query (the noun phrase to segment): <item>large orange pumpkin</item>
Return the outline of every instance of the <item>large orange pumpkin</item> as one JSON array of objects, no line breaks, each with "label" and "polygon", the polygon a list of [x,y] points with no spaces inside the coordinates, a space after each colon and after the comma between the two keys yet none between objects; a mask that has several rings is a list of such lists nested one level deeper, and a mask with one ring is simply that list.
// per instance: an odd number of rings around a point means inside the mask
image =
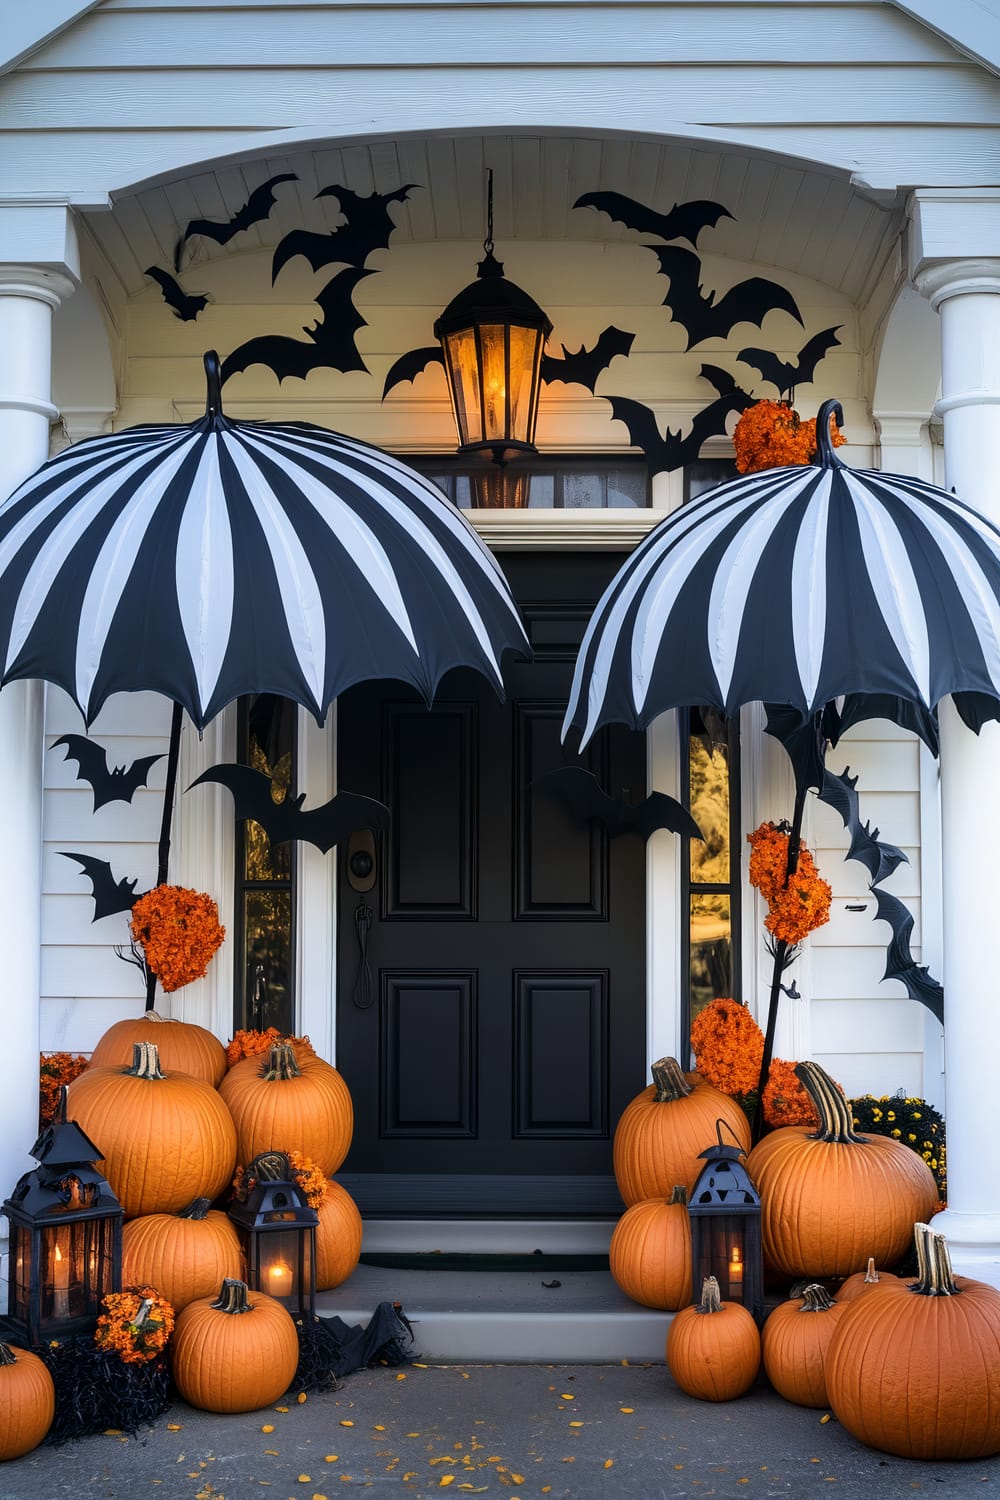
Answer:
[{"label": "large orange pumpkin", "polygon": [[134,1042],[150,1042],[157,1046],[161,1067],[168,1073],[179,1072],[203,1079],[214,1087],[218,1086],[227,1069],[226,1049],[210,1031],[193,1023],[161,1017],[153,1010],[140,1017],[116,1022],[100,1038],[91,1056],[90,1067],[128,1067],[132,1061]]},{"label": "large orange pumpkin", "polygon": [[761,1232],[765,1259],[775,1272],[793,1278],[845,1277],[863,1268],[872,1254],[879,1264],[898,1265],[907,1251],[914,1222],[931,1216],[938,1202],[938,1190],[932,1172],[917,1153],[889,1136],[862,1137],[854,1132],[850,1107],[832,1079],[815,1062],[798,1063],[795,1071],[817,1109],[821,1124],[817,1132],[805,1127],[784,1127],[764,1136],[751,1152],[745,1164],[761,1195]]},{"label": "large orange pumpkin", "polygon": [[285,1042],[273,1045],[266,1056],[247,1057],[229,1069],[219,1089],[236,1127],[239,1160],[245,1164],[266,1151],[299,1151],[313,1161],[329,1177],[340,1167],[350,1146],[353,1127],[353,1108],[347,1085],[335,1068],[305,1047]]},{"label": "large orange pumpkin", "polygon": [[799,1298],[791,1299],[773,1309],[764,1325],[761,1342],[765,1373],[776,1391],[790,1402],[813,1408],[826,1407],[828,1402],[824,1370],[826,1353],[840,1318],[847,1306],[834,1302],[825,1288],[817,1284],[809,1284]]},{"label": "large orange pumpkin", "polygon": [[200,1196],[178,1215],[154,1214],[131,1220],[122,1230],[122,1280],[124,1285],[151,1284],[179,1312],[191,1302],[212,1295],[225,1277],[237,1278],[242,1274],[243,1260],[240,1236],[235,1226],[225,1213],[210,1209],[210,1199]]},{"label": "large orange pumpkin", "polygon": [[316,1210],[319,1221],[316,1231],[316,1290],[328,1290],[340,1285],[356,1269],[361,1253],[363,1229],[361,1215],[349,1193],[338,1183],[331,1181],[324,1201]]},{"label": "large orange pumpkin", "polygon": [[55,1414],[55,1391],[52,1376],[43,1361],[29,1351],[0,1342],[0,1461],[18,1458],[37,1447],[47,1435]]},{"label": "large orange pumpkin", "polygon": [[953,1276],[945,1238],[926,1224],[914,1225],[919,1277],[905,1291],[863,1295],[846,1306],[830,1344],[826,1362],[826,1380],[831,1408],[842,1426],[856,1438],[874,1448],[903,1458],[953,1461],[985,1458],[1000,1452],[1000,1393],[996,1377],[1000,1366],[1000,1292],[984,1282]]},{"label": "large orange pumpkin", "polygon": [[221,1413],[236,1413],[256,1410],[274,1402],[289,1389],[299,1364],[299,1342],[293,1318],[281,1303],[263,1293],[249,1290],[241,1280],[225,1279],[217,1298],[203,1298],[191,1303],[177,1316],[172,1343],[172,1374],[183,1399],[198,1409]]},{"label": "large orange pumpkin", "polygon": [[74,1120],[102,1152],[102,1170],[129,1219],[155,1213],[176,1213],[200,1195],[214,1201],[231,1182],[236,1160],[236,1133],[231,1116],[218,1092],[210,1084],[183,1073],[162,1073],[155,1044],[135,1043],[133,1065],[125,1070],[112,1067],[89,1068],[68,1086],[68,1108]]},{"label": "large orange pumpkin", "polygon": [[734,1399],[743,1394],[753,1385],[760,1368],[760,1334],[751,1313],[741,1304],[721,1301],[718,1280],[708,1276],[704,1281],[699,1305],[685,1307],[674,1316],[669,1329],[666,1347],[667,1364],[677,1384],[688,1394],[702,1400],[721,1401]]},{"label": "large orange pumpkin", "polygon": [[674,1310],[692,1301],[691,1240],[686,1188],[679,1185],[674,1188],[669,1200],[657,1199],[644,1200],[628,1208],[615,1227],[610,1241],[609,1262],[611,1275],[626,1295],[642,1305],[663,1310]]},{"label": "large orange pumpkin", "polygon": [[649,1198],[667,1198],[675,1184],[683,1184],[690,1193],[704,1165],[698,1155],[717,1138],[717,1121],[723,1120],[744,1150],[749,1151],[751,1143],[749,1124],[744,1111],[736,1101],[694,1075],[688,1081],[674,1058],[666,1057],[652,1064],[653,1083],[631,1101],[620,1117],[615,1133],[613,1148],[614,1173],[621,1196],[627,1207]]}]

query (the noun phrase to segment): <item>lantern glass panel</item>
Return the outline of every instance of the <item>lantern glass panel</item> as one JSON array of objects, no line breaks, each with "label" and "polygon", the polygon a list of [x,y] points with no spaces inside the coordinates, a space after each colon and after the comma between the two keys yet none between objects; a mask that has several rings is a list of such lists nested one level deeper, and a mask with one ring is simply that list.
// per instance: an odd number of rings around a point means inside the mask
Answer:
[{"label": "lantern glass panel", "polygon": [[449,378],[461,446],[483,442],[479,382],[479,370],[474,329],[470,327],[450,334],[444,340]]},{"label": "lantern glass panel", "polygon": [[482,433],[480,441],[503,441],[508,434],[507,402],[509,392],[508,387],[506,329],[504,324],[481,324],[478,329],[482,372]]},{"label": "lantern glass panel", "polygon": [[508,372],[510,419],[508,436],[524,443],[534,443],[534,418],[537,413],[537,403],[533,401],[536,369],[541,345],[541,333],[538,329],[512,325],[509,331],[510,347]]},{"label": "lantern glass panel", "polygon": [[276,1229],[269,1227],[250,1230],[249,1281],[252,1287],[278,1300],[291,1311],[312,1312],[314,1296],[314,1246],[315,1232],[313,1228]]},{"label": "lantern glass panel", "polygon": [[724,1301],[745,1302],[749,1290],[748,1279],[752,1264],[750,1248],[747,1244],[748,1219],[744,1216],[723,1214],[703,1217],[698,1223],[698,1262],[693,1267],[693,1284],[699,1289],[705,1277],[714,1275],[719,1283],[721,1296]]},{"label": "lantern glass panel", "polygon": [[113,1217],[29,1226],[11,1221],[8,1315],[27,1331],[34,1343],[56,1335],[95,1327],[103,1297],[118,1287],[115,1247],[117,1225]]}]

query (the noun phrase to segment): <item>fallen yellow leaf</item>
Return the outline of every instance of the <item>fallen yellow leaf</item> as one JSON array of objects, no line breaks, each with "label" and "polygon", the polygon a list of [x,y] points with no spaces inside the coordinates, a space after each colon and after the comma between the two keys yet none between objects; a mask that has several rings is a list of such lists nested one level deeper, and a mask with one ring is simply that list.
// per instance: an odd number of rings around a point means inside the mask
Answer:
[{"label": "fallen yellow leaf", "polygon": [[561,1462],[566,1463],[571,1463],[575,1462],[575,1456],[568,1456],[563,1458],[562,1458]]},{"label": "fallen yellow leaf", "polygon": [[374,1424],[373,1430],[379,1432],[383,1432],[386,1430],[384,1425],[378,1424]]},{"label": "fallen yellow leaf", "polygon": [[103,1435],[116,1436],[121,1436],[122,1434],[120,1429],[109,1428],[104,1430]]},{"label": "fallen yellow leaf", "polygon": [[301,1392],[297,1394],[296,1400],[298,1404],[305,1404],[308,1399],[307,1392]]},{"label": "fallen yellow leaf", "polygon": [[520,1485],[525,1483],[525,1476],[516,1473],[512,1473],[511,1477],[514,1483]]},{"label": "fallen yellow leaf", "polygon": [[311,1476],[304,1474],[300,1474],[298,1477],[298,1483],[308,1483],[312,1482]]},{"label": "fallen yellow leaf", "polygon": [[631,1414],[634,1412],[634,1408],[624,1406],[619,1408],[620,1411],[625,1414]]},{"label": "fallen yellow leaf", "polygon": [[275,1429],[274,1424],[264,1424],[260,1430],[264,1433],[272,1433]]},{"label": "fallen yellow leaf", "polygon": [[567,1400],[574,1400],[575,1396],[570,1393],[562,1393],[560,1399]]},{"label": "fallen yellow leaf", "polygon": [[278,1450],[264,1450],[265,1455],[272,1456],[278,1456]]},{"label": "fallen yellow leaf", "polygon": [[285,1406],[278,1406],[273,1409],[280,1413],[289,1413],[289,1407]]},{"label": "fallen yellow leaf", "polygon": [[417,1471],[408,1471],[402,1475],[403,1483],[418,1477]]},{"label": "fallen yellow leaf", "polygon": [[398,1373],[394,1378],[398,1381],[402,1381],[407,1378],[405,1373]]},{"label": "fallen yellow leaf", "polygon": [[335,1454],[329,1454],[325,1456],[324,1461],[328,1463],[336,1462],[339,1456]]},{"label": "fallen yellow leaf", "polygon": [[445,1487],[451,1485],[455,1479],[455,1475],[443,1475],[439,1481],[439,1487]]},{"label": "fallen yellow leaf", "polygon": [[609,1469],[613,1466],[614,1460],[612,1459],[606,1459],[603,1466],[605,1469]]},{"label": "fallen yellow leaf", "polygon": [[582,1428],[584,1424],[582,1421],[571,1421],[568,1425],[572,1428]]},{"label": "fallen yellow leaf", "polygon": [[821,1424],[828,1423],[831,1419],[830,1413],[825,1413],[820,1419]]},{"label": "fallen yellow leaf", "polygon": [[175,1424],[167,1424],[167,1431],[178,1431],[182,1430],[182,1424]]},{"label": "fallen yellow leaf", "polygon": [[318,1493],[314,1493],[311,1500],[327,1500],[326,1496]]},{"label": "fallen yellow leaf", "polygon": [[339,1423],[342,1427],[353,1427],[354,1423],[352,1420],[346,1419],[341,1419]]},{"label": "fallen yellow leaf", "polygon": [[414,1362],[414,1367],[416,1368],[425,1369],[429,1367],[426,1363]]},{"label": "fallen yellow leaf", "polygon": [[420,1432],[410,1432],[404,1435],[408,1438],[415,1438],[421,1436]]},{"label": "fallen yellow leaf", "polygon": [[470,1377],[468,1373],[463,1371],[462,1373],[461,1371],[462,1378],[468,1379]]}]

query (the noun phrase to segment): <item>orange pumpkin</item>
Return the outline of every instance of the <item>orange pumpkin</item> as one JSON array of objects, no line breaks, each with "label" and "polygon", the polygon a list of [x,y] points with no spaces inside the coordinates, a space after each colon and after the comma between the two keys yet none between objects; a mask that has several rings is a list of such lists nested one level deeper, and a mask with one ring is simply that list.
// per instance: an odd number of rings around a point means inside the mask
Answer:
[{"label": "orange pumpkin", "polygon": [[877,1289],[883,1291],[901,1288],[903,1284],[898,1277],[891,1273],[877,1270],[874,1257],[869,1257],[866,1270],[855,1272],[845,1280],[836,1293],[836,1301],[840,1304],[847,1304],[862,1295]]},{"label": "orange pumpkin", "polygon": [[919,1275],[904,1294],[867,1294],[847,1304],[830,1344],[825,1368],[830,1405],[840,1424],[856,1438],[874,1448],[903,1458],[953,1461],[985,1458],[1000,1452],[1000,1400],[997,1395],[997,1372],[1000,1367],[1000,1292],[985,1283],[953,1275],[946,1240],[926,1224],[914,1225]]},{"label": "orange pumpkin", "polygon": [[316,1289],[322,1291],[339,1286],[356,1269],[361,1253],[363,1226],[359,1210],[348,1192],[338,1183],[331,1181],[323,1202],[316,1210],[319,1221],[316,1231]]},{"label": "orange pumpkin", "polygon": [[645,1200],[628,1208],[615,1227],[610,1242],[609,1261],[612,1277],[628,1297],[643,1305],[664,1310],[675,1310],[692,1300],[691,1241],[686,1188],[679,1185],[674,1188],[669,1200],[657,1199]]},{"label": "orange pumpkin", "polygon": [[335,1068],[305,1047],[285,1042],[273,1045],[267,1055],[247,1057],[229,1069],[219,1089],[236,1127],[239,1161],[248,1162],[266,1151],[299,1151],[313,1161],[329,1177],[340,1167],[350,1146],[353,1127],[353,1108],[347,1085]]},{"label": "orange pumpkin", "polygon": [[43,1361],[29,1351],[0,1342],[0,1461],[16,1459],[36,1448],[49,1432],[55,1413],[55,1392],[52,1376]]},{"label": "orange pumpkin", "polygon": [[834,1302],[825,1288],[817,1284],[809,1284],[800,1297],[790,1300],[773,1309],[764,1325],[761,1342],[765,1373],[776,1391],[788,1401],[808,1407],[820,1408],[828,1405],[824,1368],[826,1353],[839,1319],[846,1309],[838,1302]]},{"label": "orange pumpkin", "polygon": [[216,1199],[231,1181],[236,1159],[236,1132],[229,1112],[217,1091],[208,1083],[183,1073],[162,1073],[156,1046],[149,1043],[135,1043],[132,1067],[122,1070],[112,1067],[88,1068],[67,1087],[70,1116],[102,1151],[102,1168],[128,1219],[150,1214],[179,1212],[198,1195]]},{"label": "orange pumpkin", "polygon": [[653,1082],[626,1107],[618,1123],[613,1144],[613,1169],[621,1197],[629,1207],[645,1199],[668,1197],[674,1184],[683,1184],[690,1193],[704,1165],[698,1156],[717,1136],[717,1121],[723,1120],[744,1150],[750,1151],[751,1139],[748,1119],[737,1102],[694,1075],[686,1079],[675,1059],[666,1057],[652,1065]]},{"label": "orange pumpkin", "polygon": [[292,1385],[299,1362],[299,1342],[293,1318],[281,1303],[263,1293],[249,1290],[244,1282],[226,1278],[217,1298],[203,1298],[189,1304],[177,1317],[172,1342],[172,1374],[182,1398],[197,1409],[221,1413],[236,1413],[256,1410],[277,1400]]},{"label": "orange pumpkin", "polygon": [[805,1127],[783,1127],[763,1137],[750,1153],[746,1165],[761,1195],[761,1233],[765,1259],[775,1272],[793,1278],[845,1277],[865,1267],[870,1254],[883,1264],[898,1264],[907,1250],[914,1221],[930,1217],[939,1198],[934,1176],[917,1152],[887,1136],[862,1137],[854,1132],[850,1107],[832,1079],[815,1062],[798,1063],[795,1071],[817,1109],[821,1124],[817,1132]]},{"label": "orange pumpkin", "polygon": [[169,1073],[185,1073],[204,1080],[214,1087],[218,1086],[227,1069],[226,1051],[222,1044],[211,1032],[196,1024],[161,1017],[153,1010],[138,1018],[123,1020],[113,1024],[98,1041],[90,1060],[90,1067],[128,1067],[132,1061],[134,1043],[150,1042],[157,1046],[162,1068]]},{"label": "orange pumpkin", "polygon": [[225,1277],[236,1278],[242,1274],[243,1260],[240,1238],[235,1226],[225,1213],[210,1209],[210,1199],[200,1196],[178,1215],[154,1214],[131,1220],[122,1231],[122,1280],[124,1285],[151,1284],[179,1312],[192,1301],[211,1295]]},{"label": "orange pumpkin", "polygon": [[721,1301],[718,1280],[708,1276],[704,1281],[699,1305],[685,1307],[674,1316],[669,1329],[666,1346],[667,1364],[676,1383],[688,1394],[702,1400],[723,1401],[738,1398],[752,1386],[759,1372],[761,1353],[759,1330],[750,1312],[739,1303]]}]

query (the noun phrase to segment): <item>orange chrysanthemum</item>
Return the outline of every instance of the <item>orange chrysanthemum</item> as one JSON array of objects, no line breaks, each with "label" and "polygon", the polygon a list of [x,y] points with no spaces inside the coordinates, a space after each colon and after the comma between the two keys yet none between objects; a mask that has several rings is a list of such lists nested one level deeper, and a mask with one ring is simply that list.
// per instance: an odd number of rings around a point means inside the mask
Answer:
[{"label": "orange chrysanthemum", "polygon": [[711,1084],[730,1096],[747,1096],[757,1089],[765,1039],[756,1021],[745,1006],[731,998],[717,998],[704,1007],[691,1025],[691,1045],[695,1055],[697,1071]]},{"label": "orange chrysanthemum", "polygon": [[789,835],[771,823],[764,823],[747,836],[751,848],[749,880],[767,900],[769,911],[764,924],[774,937],[792,946],[802,941],[808,934],[829,920],[832,891],[830,885],[819,875],[810,851],[804,843],[800,844],[796,871],[786,880]]},{"label": "orange chrysanthemum", "polygon": [[98,1317],[94,1340],[100,1348],[118,1353],[124,1363],[144,1363],[153,1360],[163,1351],[174,1328],[174,1309],[152,1286],[138,1286],[105,1296],[102,1300],[102,1314]]},{"label": "orange chrysanthemum", "polygon": [[288,1042],[300,1047],[312,1048],[308,1036],[291,1036],[281,1032],[278,1028],[272,1026],[264,1030],[243,1029],[237,1030],[233,1038],[227,1045],[226,1052],[229,1067],[246,1057],[259,1055],[268,1052],[275,1043]]},{"label": "orange chrysanthemum", "polygon": [[[762,400],[747,409],[741,416],[735,428],[733,437],[738,473],[745,474],[782,466],[808,464],[816,450],[815,419],[802,419],[787,403]],[[831,423],[833,446],[840,446],[847,442],[833,419]]]},{"label": "orange chrysanthemum", "polygon": [[[330,1196],[330,1182],[321,1169],[313,1160],[296,1151],[284,1152],[289,1162],[291,1180],[300,1188],[309,1206],[317,1211]],[[232,1183],[234,1197],[244,1202],[257,1185],[258,1178],[246,1168],[237,1166]]]},{"label": "orange chrysanthemum", "polygon": [[219,924],[217,903],[209,896],[187,888],[162,884],[141,897],[133,904],[130,930],[135,941],[142,945],[147,963],[159,980],[164,991],[169,993],[204,975],[209,962],[225,938],[225,929]]},{"label": "orange chrysanthemum", "polygon": [[781,1059],[773,1059],[770,1066],[768,1079],[763,1096],[763,1110],[765,1122],[774,1127],[797,1125],[815,1127],[819,1126],[819,1119],[811,1100],[794,1072],[795,1064]]},{"label": "orange chrysanthemum", "polygon": [[54,1118],[58,1106],[61,1088],[77,1077],[87,1066],[88,1058],[83,1055],[61,1051],[40,1055],[39,1130],[44,1129]]}]

